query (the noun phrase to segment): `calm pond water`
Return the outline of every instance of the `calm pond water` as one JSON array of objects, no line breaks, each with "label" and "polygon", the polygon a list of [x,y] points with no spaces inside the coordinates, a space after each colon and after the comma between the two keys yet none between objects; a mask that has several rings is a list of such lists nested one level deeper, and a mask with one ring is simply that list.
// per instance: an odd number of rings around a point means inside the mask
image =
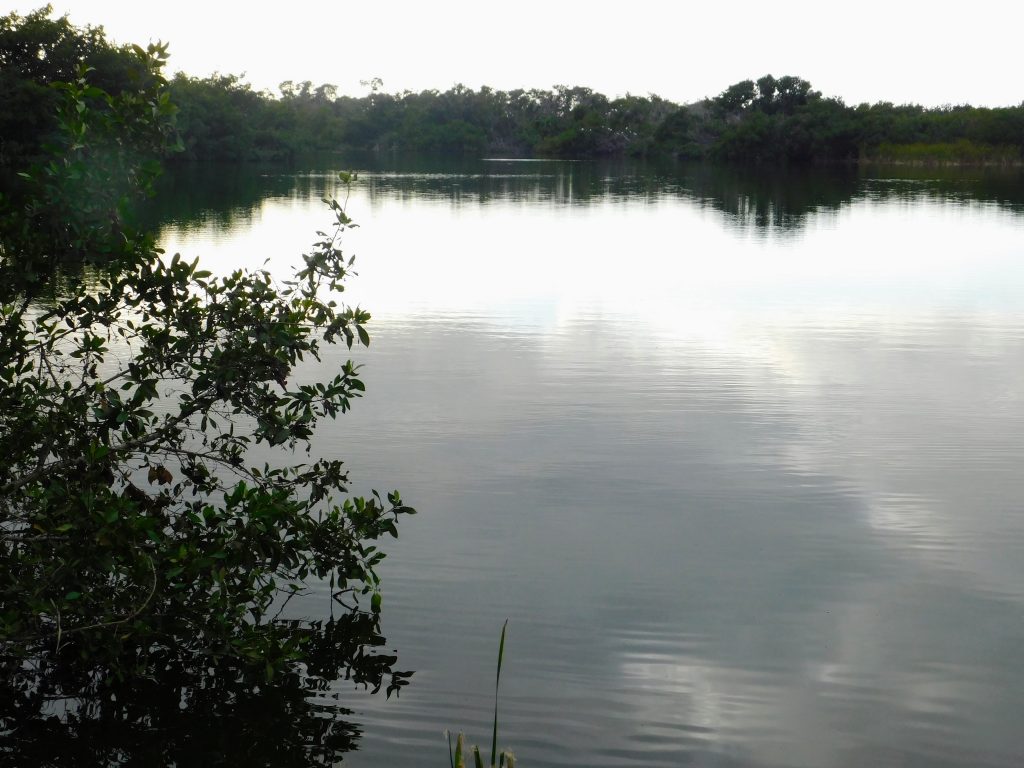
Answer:
[{"label": "calm pond water", "polygon": [[[345,297],[374,311],[374,344],[356,357],[365,364],[366,399],[318,436],[318,450],[346,459],[357,491],[398,488],[421,514],[405,521],[384,568],[384,631],[413,680],[398,699],[339,692],[364,732],[351,766],[446,766],[445,727],[488,745],[498,636],[503,619],[510,618],[500,698],[500,738],[526,766],[1019,766],[1024,760],[1024,186],[1021,174],[867,171],[757,174],[734,171],[547,162],[399,163],[360,160],[348,211],[362,225],[345,240],[359,273]],[[268,264],[282,275],[330,219],[319,198],[332,192],[338,169],[192,169],[170,179],[162,243],[217,270]],[[326,592],[299,609],[312,617],[327,606]]]}]

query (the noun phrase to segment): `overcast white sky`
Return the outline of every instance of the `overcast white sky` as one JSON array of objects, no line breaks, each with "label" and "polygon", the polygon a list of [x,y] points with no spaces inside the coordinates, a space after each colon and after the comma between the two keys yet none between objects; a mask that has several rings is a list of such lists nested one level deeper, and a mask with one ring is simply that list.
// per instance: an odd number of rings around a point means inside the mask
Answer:
[{"label": "overcast white sky", "polygon": [[[1024,102],[1021,59],[1024,3],[1019,0],[957,2],[905,0],[733,2],[571,2],[524,0],[502,3],[456,0],[417,1],[299,0],[289,3],[93,0],[54,1],[56,14],[67,12],[76,24],[102,25],[116,42],[170,41],[172,70],[202,76],[215,72],[244,74],[253,87],[273,89],[283,80],[335,83],[342,93],[363,94],[360,80],[381,77],[386,91],[445,89],[458,82],[476,88],[485,84],[499,89],[583,85],[610,95],[655,93],[683,103],[718,93],[731,83],[765,74],[802,76],[827,95],[839,95],[849,103],[883,101],[943,104],[1009,105]],[[23,13],[44,3],[16,3],[14,10]]]}]

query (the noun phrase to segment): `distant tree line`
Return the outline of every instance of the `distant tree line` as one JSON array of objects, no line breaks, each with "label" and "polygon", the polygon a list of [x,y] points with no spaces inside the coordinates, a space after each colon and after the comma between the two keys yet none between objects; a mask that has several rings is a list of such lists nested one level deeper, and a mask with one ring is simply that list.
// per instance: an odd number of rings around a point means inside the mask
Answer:
[{"label": "distant tree line", "polygon": [[[717,96],[683,106],[653,95],[611,98],[584,87],[500,91],[485,87],[475,90],[459,84],[445,91],[386,93],[378,79],[366,83],[369,92],[362,97],[339,96],[334,85],[286,81],[276,94],[255,90],[237,75],[222,75],[200,78],[177,74],[170,86],[186,159],[209,160],[287,159],[307,152],[361,150],[467,155],[543,156],[581,158],[632,155],[758,163],[827,163],[861,161],[1020,163],[1024,146],[1024,107],[981,108],[964,105],[933,108],[887,103],[847,105],[839,98],[824,96],[801,77],[764,77],[732,84]],[[22,17],[12,14],[0,20],[0,164],[36,152],[48,130],[53,101],[45,84],[73,76],[78,63],[94,67],[99,86],[113,92],[136,76],[131,56],[105,39],[102,28],[77,29],[45,8]]]},{"label": "distant tree line", "polygon": [[1020,162],[1024,145],[1024,105],[997,109],[962,106],[934,108],[886,103],[846,106],[841,99],[824,97],[802,78],[766,76],[732,85],[718,96],[682,106],[654,95],[611,98],[587,88],[558,85],[549,90],[475,90],[459,84],[445,91],[385,93],[377,85],[364,97],[337,96],[334,86],[282,82],[279,96],[256,92],[234,75],[194,78],[179,74],[171,83],[172,97],[179,107],[179,126],[188,157],[198,159],[250,159],[291,157],[302,152],[345,149],[469,155],[497,155],[584,158],[630,155],[763,163],[823,163],[868,160],[891,161]]}]

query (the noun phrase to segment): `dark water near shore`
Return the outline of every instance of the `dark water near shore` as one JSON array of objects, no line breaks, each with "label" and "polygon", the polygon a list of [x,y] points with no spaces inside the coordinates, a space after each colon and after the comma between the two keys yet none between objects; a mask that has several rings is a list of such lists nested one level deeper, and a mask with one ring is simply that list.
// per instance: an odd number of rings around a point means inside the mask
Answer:
[{"label": "dark water near shore", "polygon": [[[362,225],[345,240],[359,273],[345,296],[373,310],[374,344],[358,354],[368,391],[354,411],[318,434],[317,448],[346,459],[357,491],[398,487],[421,514],[406,521],[384,567],[384,630],[413,681],[398,699],[343,694],[364,734],[351,766],[446,765],[442,729],[465,730],[477,743],[489,742],[496,648],[502,620],[510,618],[501,696],[501,741],[527,766],[1015,766],[1024,763],[1024,344],[1024,178],[1019,174],[900,169],[757,173],[723,169],[548,162],[396,163],[353,159],[360,174],[348,211]],[[162,243],[219,271],[245,266],[283,272],[331,220],[319,198],[334,193],[335,167],[182,169],[166,180]],[[312,617],[327,603],[325,595],[300,608]]]}]

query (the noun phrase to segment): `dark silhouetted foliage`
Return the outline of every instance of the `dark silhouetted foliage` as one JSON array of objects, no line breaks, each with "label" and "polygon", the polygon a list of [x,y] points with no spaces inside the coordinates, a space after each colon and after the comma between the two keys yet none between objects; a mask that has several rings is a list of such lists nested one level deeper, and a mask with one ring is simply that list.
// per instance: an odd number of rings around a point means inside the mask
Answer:
[{"label": "dark silhouetted foliage", "polygon": [[[238,161],[287,159],[327,151],[360,150],[472,156],[539,156],[585,158],[625,155],[707,159],[751,163],[830,163],[863,160],[964,163],[1020,163],[1024,136],[1024,106],[990,109],[965,106],[934,108],[883,103],[850,107],[838,99],[825,97],[801,77],[767,75],[731,85],[716,97],[681,106],[652,95],[611,98],[587,88],[558,85],[549,90],[475,90],[459,84],[445,91],[386,93],[379,78],[368,81],[365,97],[338,95],[335,85],[285,81],[276,94],[255,91],[238,76],[220,74],[200,79],[179,73],[169,84],[184,150],[177,159]],[[65,19],[51,20],[49,7],[22,17],[12,13],[0,22],[0,93],[7,108],[0,117],[0,164],[17,165],[38,152],[52,128],[53,93],[46,84],[70,77],[81,64],[97,68],[95,84],[113,94],[136,81],[140,73],[127,48],[109,44],[101,28],[76,29]]]},{"label": "dark silhouetted foliage", "polygon": [[[162,76],[166,45],[120,50],[117,61],[136,74],[115,93],[97,86],[81,61],[68,82],[46,82],[56,110],[44,157],[21,174],[15,200],[0,198],[0,679],[0,756],[30,764],[262,764],[286,748],[293,764],[333,764],[355,735],[327,696],[342,677],[391,694],[407,682],[380,646],[379,538],[396,535],[399,516],[413,512],[396,493],[352,498],[342,460],[311,455],[315,425],[346,412],[364,390],[357,365],[342,361],[325,382],[296,382],[295,367],[334,345],[368,344],[367,312],[335,303],[353,263],[341,252],[339,236],[353,225],[340,203],[326,200],[334,226],[319,234],[292,274],[273,276],[264,270],[215,276],[177,255],[165,258],[151,231],[133,225],[132,205],[153,188],[160,155],[173,149],[175,109]],[[284,607],[319,584],[328,620],[282,621]],[[281,717],[275,737],[257,730],[264,717]]]}]

